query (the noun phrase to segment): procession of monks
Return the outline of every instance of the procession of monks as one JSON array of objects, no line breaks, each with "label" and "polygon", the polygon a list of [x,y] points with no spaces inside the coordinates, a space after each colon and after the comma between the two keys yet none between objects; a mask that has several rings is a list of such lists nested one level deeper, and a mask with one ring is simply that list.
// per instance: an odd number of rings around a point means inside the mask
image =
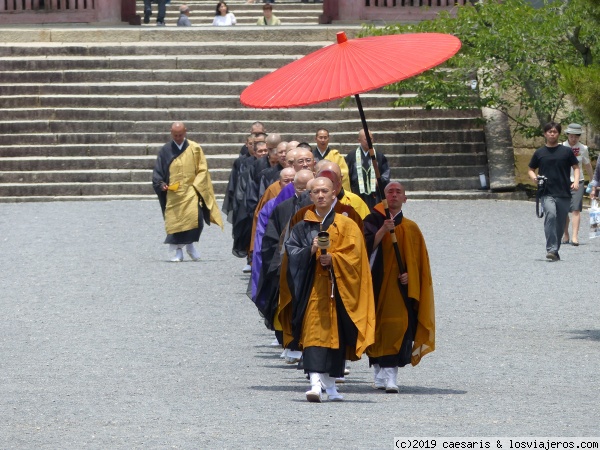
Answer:
[{"label": "procession of monks", "polygon": [[[266,134],[263,123],[255,122],[238,158],[233,165],[222,210],[232,225],[233,255],[246,259],[242,272],[250,274],[247,294],[255,304],[267,328],[274,331],[278,346],[283,345],[286,362],[299,364],[311,384],[305,398],[310,402],[344,400],[336,388],[348,373],[347,362],[358,360],[366,353],[373,371],[373,387],[391,393],[398,393],[397,376],[399,367],[418,364],[423,356],[435,349],[435,322],[433,289],[427,249],[421,231],[415,222],[403,217],[402,207],[406,200],[405,190],[401,182],[389,180],[389,167],[384,167],[377,182],[383,187],[384,199],[373,188],[373,171],[369,164],[385,161],[381,155],[369,157],[364,131],[359,132],[356,157],[365,156],[362,165],[348,164],[339,151],[329,147],[329,131],[323,128],[316,130],[314,148],[303,142],[284,142],[277,133]],[[352,193],[351,184],[360,186]]]}]

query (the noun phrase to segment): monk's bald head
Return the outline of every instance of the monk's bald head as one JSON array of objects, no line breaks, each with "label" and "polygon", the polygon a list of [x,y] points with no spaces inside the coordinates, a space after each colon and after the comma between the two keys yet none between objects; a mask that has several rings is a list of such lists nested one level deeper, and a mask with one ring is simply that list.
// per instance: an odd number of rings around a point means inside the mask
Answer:
[{"label": "monk's bald head", "polygon": [[[336,173],[335,171],[328,169],[322,169],[321,171],[317,173],[317,177],[324,177],[330,179],[333,185],[333,187],[336,193],[336,195],[340,192],[341,188],[341,176]],[[338,168],[339,170],[339,165]]]},{"label": "monk's bald head", "polygon": [[290,167],[281,170],[280,175],[280,184],[282,188],[286,186],[290,183],[294,181],[296,173],[294,169]]},{"label": "monk's bald head", "polygon": [[326,162],[322,166],[321,170],[328,170],[333,172],[341,179],[342,175],[340,167],[337,163],[326,160],[321,160]]},{"label": "monk's bald head", "polygon": [[282,140],[280,134],[276,133],[270,133],[266,138],[267,147],[270,149],[275,149],[278,145]]},{"label": "monk's bald head", "polygon": [[310,150],[297,147],[297,155],[294,161],[294,168],[298,171],[303,169],[307,169],[312,171],[314,167],[314,160],[312,152]]},{"label": "monk's bald head", "polygon": [[[358,134],[358,141],[360,145],[364,151],[368,151],[369,147],[368,143],[364,129],[361,129]],[[373,142],[373,136],[371,132],[369,130],[369,135],[371,142],[372,144]]]},{"label": "monk's bald head", "polygon": [[383,191],[387,194],[388,191],[393,188],[405,190],[403,184],[398,181],[390,181],[386,186]]},{"label": "monk's bald head", "polygon": [[330,210],[335,199],[335,193],[332,182],[330,179],[323,177],[318,177],[312,182],[310,196],[316,208],[317,213],[322,217]]},{"label": "monk's bald head", "polygon": [[294,185],[296,193],[299,195],[307,189],[307,185],[310,181],[314,179],[314,175],[313,175],[312,171],[303,169],[297,172],[294,178]]},{"label": "monk's bald head", "polygon": [[396,181],[392,181],[387,184],[384,190],[389,209],[395,215],[401,210],[403,205],[407,200],[404,187],[400,182]]},{"label": "monk's bald head", "polygon": [[323,170],[325,166],[329,161],[325,159],[322,159],[316,163],[314,169],[317,174],[322,170]]},{"label": "monk's bald head", "polygon": [[288,166],[286,158],[287,154],[287,148],[286,150],[287,142],[283,141],[277,145],[275,152],[276,151],[277,158],[278,162],[282,167],[286,167]]},{"label": "monk's bald head", "polygon": [[185,125],[181,122],[174,122],[171,127],[171,134],[173,141],[177,143],[179,145],[181,145],[185,139],[186,135],[186,131]]},{"label": "monk's bald head", "polygon": [[295,148],[288,151],[287,150],[286,156],[286,160],[287,166],[292,167],[294,166],[294,162],[296,158],[298,152]]}]

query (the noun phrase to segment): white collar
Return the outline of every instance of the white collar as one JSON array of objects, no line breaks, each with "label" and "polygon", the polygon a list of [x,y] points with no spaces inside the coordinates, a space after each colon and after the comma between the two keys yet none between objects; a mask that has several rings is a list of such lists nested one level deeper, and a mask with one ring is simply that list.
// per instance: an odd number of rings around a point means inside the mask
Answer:
[{"label": "white collar", "polygon": [[181,145],[177,144],[173,139],[174,144],[175,143],[179,150],[181,150],[187,139],[185,137],[183,141],[182,141]]},{"label": "white collar", "polygon": [[[324,217],[322,217],[323,221],[325,221],[329,214],[333,211],[334,207],[337,202],[337,198],[334,198],[334,200],[330,209],[327,214],[326,213]],[[318,217],[321,217],[316,208],[315,207],[315,212]]]}]

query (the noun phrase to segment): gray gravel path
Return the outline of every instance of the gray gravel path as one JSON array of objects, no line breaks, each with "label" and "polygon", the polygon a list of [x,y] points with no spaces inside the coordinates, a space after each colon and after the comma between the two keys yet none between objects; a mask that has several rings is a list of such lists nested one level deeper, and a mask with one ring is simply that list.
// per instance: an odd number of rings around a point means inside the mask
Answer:
[{"label": "gray gravel path", "polygon": [[561,248],[562,262],[546,262],[542,221],[534,216],[534,203],[501,201],[409,201],[404,213],[419,223],[428,243],[435,286],[437,317],[437,350],[423,359],[418,367],[400,369],[400,395],[392,395],[373,390],[366,358],[351,365],[351,374],[341,390],[347,400],[341,403],[308,404],[303,397],[308,384],[299,371],[279,359],[280,350],[268,347],[272,339],[245,293],[247,277],[240,272],[244,262],[231,255],[230,227],[224,233],[214,226],[205,230],[200,243],[202,262],[168,263],[162,221],[157,201],[0,204],[0,263],[2,268],[0,298],[0,448],[38,449],[225,448],[391,448],[395,436],[598,436],[600,355],[599,284],[594,265],[598,262],[600,239],[589,241],[584,230],[579,247]]}]

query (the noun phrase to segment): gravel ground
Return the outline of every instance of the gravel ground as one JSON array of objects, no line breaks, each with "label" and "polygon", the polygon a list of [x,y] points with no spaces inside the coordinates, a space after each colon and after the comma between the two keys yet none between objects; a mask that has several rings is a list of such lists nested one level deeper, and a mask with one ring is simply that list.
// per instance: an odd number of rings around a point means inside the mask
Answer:
[{"label": "gravel ground", "polygon": [[351,364],[351,373],[341,389],[345,402],[309,404],[303,395],[308,385],[301,373],[278,358],[281,350],[268,346],[273,339],[245,294],[248,277],[241,272],[244,261],[231,256],[231,229],[206,228],[200,242],[201,262],[169,263],[158,202],[117,201],[2,204],[0,250],[2,272],[0,296],[0,447],[25,449],[248,448],[392,448],[394,436],[598,436],[600,355],[599,286],[592,265],[599,260],[600,240],[588,240],[584,225],[579,247],[563,246],[560,262],[546,262],[542,220],[535,217],[534,203],[502,201],[408,201],[404,213],[420,225],[429,247],[435,289],[437,316],[437,350],[424,358],[417,367],[400,369],[398,396],[373,390],[366,358]]}]

